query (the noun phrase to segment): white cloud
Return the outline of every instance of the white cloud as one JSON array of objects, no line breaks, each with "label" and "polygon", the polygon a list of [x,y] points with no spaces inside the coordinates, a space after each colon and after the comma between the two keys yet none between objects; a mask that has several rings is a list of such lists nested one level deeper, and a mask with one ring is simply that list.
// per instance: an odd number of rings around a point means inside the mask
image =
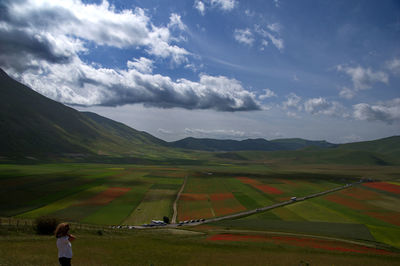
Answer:
[{"label": "white cloud", "polygon": [[149,59],[142,57],[139,59],[134,59],[134,61],[128,61],[127,63],[127,67],[130,68],[134,68],[138,71],[142,73],[152,73],[153,67],[153,61]]},{"label": "white cloud", "polygon": [[246,28],[247,29],[235,29],[234,34],[234,39],[240,43],[247,45],[252,46],[254,39],[252,32],[251,33],[250,29]]},{"label": "white cloud", "polygon": [[325,99],[325,98],[320,97],[318,98],[312,98],[305,101],[304,106],[305,111],[312,114],[320,114],[333,116],[337,116],[346,117],[348,116],[346,112],[345,113],[345,109],[340,103],[336,102],[331,102]]},{"label": "white cloud", "polygon": [[290,93],[287,97],[286,95],[287,100],[284,102],[282,104],[283,109],[288,110],[286,109],[294,108],[300,111],[301,109],[302,111],[301,100],[302,100],[300,96],[299,96],[294,93]]},{"label": "white cloud", "polygon": [[398,75],[400,75],[400,59],[398,58],[394,58],[393,60],[386,62],[386,68],[390,70],[393,74]]},{"label": "white cloud", "polygon": [[175,27],[181,30],[182,31],[186,30],[187,27],[186,26],[181,20],[181,16],[175,13],[172,13],[170,16],[170,21],[168,25],[168,28],[173,28]]},{"label": "white cloud", "polygon": [[229,129],[215,129],[211,130],[194,128],[185,128],[184,130],[186,135],[188,135],[196,137],[215,137],[219,138],[223,137],[226,138],[242,138],[246,136],[247,135],[245,132],[237,130]]},{"label": "white cloud", "polygon": [[280,37],[275,37],[275,36],[267,32],[266,35],[271,41],[278,50],[282,51],[284,48],[284,44],[283,39],[279,38]]},{"label": "white cloud", "polygon": [[262,100],[273,97],[274,97],[278,96],[271,90],[267,88],[268,89],[264,89],[264,94],[258,96],[259,99]]},{"label": "white cloud", "polygon": [[152,74],[153,60],[142,57],[127,62],[127,69],[111,69],[82,61],[79,54],[87,51],[86,45],[102,45],[120,48],[141,48],[150,55],[160,58],[169,58],[172,63],[189,65],[187,56],[190,54],[184,48],[171,44],[175,39],[169,28],[184,30],[185,26],[177,14],[171,14],[168,27],[159,27],[153,24],[143,9],[116,11],[106,0],[99,4],[85,4],[78,0],[49,1],[18,0],[4,3],[2,9],[4,16],[0,17],[0,65],[10,74],[39,92],[51,98],[67,104],[87,106],[97,105],[112,106],[140,103],[161,108],[210,109],[222,111],[261,110],[254,94],[243,88],[239,81],[222,76],[200,75],[197,81],[182,79],[172,80],[168,77],[158,74]]},{"label": "white cloud", "polygon": [[340,92],[339,91],[339,96],[346,99],[351,99],[355,97],[356,93],[356,91],[352,89],[345,87],[344,86]]},{"label": "white cloud", "polygon": [[275,7],[278,7],[276,8],[280,7],[280,0],[273,0]]},{"label": "white cloud", "polygon": [[281,23],[271,23],[273,24],[268,24],[267,27],[270,31],[278,33],[280,33],[280,31],[282,27],[280,24]]},{"label": "white cloud", "polygon": [[132,67],[126,70],[117,70],[105,68],[97,68],[82,62],[77,56],[69,64],[53,64],[46,61],[40,61],[35,69],[28,70],[20,75],[20,80],[39,92],[51,98],[64,103],[75,105],[90,106],[94,105],[113,106],[128,104],[143,103],[144,105],[162,108],[169,108],[178,107],[188,109],[212,109],[222,111],[260,110],[261,108],[256,101],[256,96],[243,88],[239,81],[222,76],[213,76],[201,74],[198,81],[192,81],[185,79],[172,80],[168,77],[156,74],[143,73],[150,62],[143,58],[127,64]]},{"label": "white cloud", "polygon": [[206,8],[216,8],[220,9],[224,11],[230,11],[234,9],[238,4],[236,0],[205,0],[201,1],[199,0],[195,0],[194,4],[194,8],[198,10],[202,16],[203,14],[204,16]]},{"label": "white cloud", "polygon": [[266,30],[260,27],[262,26],[258,25],[254,25],[256,26],[254,27],[256,32],[265,38],[268,38],[277,49],[282,52],[284,48],[284,42],[282,38],[280,38],[279,33],[281,27],[279,23],[274,23],[266,26],[268,27],[266,28],[270,28],[274,29],[274,34],[273,34]]},{"label": "white cloud", "polygon": [[380,71],[373,72],[370,68],[364,68],[360,66],[355,67],[351,67],[340,65],[338,65],[337,68],[338,71],[346,73],[351,79],[355,90],[362,90],[371,88],[375,83],[381,83],[388,84],[389,80],[389,79],[388,75],[384,72]]},{"label": "white cloud", "polygon": [[354,111],[353,115],[355,119],[361,120],[374,121],[381,121],[390,124],[400,121],[400,98],[395,98],[393,100],[372,105],[364,103],[357,104],[353,106]]},{"label": "white cloud", "polygon": [[172,131],[161,128],[158,128],[157,131],[158,132],[162,134],[168,134],[166,135],[173,134],[173,132]]},{"label": "white cloud", "polygon": [[237,5],[237,4],[236,0],[210,0],[212,6],[215,6],[220,8],[225,11],[230,11],[236,7]]},{"label": "white cloud", "polygon": [[205,13],[205,4],[201,1],[195,1],[194,7],[202,14],[200,15],[204,15]]},{"label": "white cloud", "polygon": [[261,45],[260,49],[262,52],[265,48],[266,47],[268,46],[269,42],[267,40],[263,39],[262,41],[261,39]]},{"label": "white cloud", "polygon": [[[19,0],[21,1],[5,2],[3,10],[4,15],[0,19],[0,44],[2,51],[0,58],[0,64],[15,68],[23,68],[27,58],[32,60],[37,59],[44,59],[55,62],[64,63],[71,59],[74,55],[87,51],[86,44],[92,42],[96,45],[118,47],[116,48],[139,47],[144,48],[148,54],[163,58],[170,58],[173,63],[180,64],[187,61],[187,57],[190,53],[186,49],[170,44],[175,38],[167,27],[159,27],[153,24],[150,18],[143,9],[139,8],[128,10],[117,11],[105,0],[100,4],[86,4],[78,0],[65,0],[61,1],[49,0],[36,1],[32,0]],[[171,26],[184,27],[178,15],[174,14],[171,17]],[[12,60],[11,56],[16,56],[17,54],[21,56],[20,60]]]}]

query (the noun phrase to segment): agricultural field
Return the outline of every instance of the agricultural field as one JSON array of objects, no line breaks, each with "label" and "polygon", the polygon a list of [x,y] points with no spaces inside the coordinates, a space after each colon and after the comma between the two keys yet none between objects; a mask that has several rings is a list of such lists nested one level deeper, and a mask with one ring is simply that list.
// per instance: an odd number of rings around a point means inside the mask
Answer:
[{"label": "agricultural field", "polygon": [[182,195],[178,204],[178,220],[185,220],[218,217],[247,210],[251,210],[287,200],[294,196],[299,197],[327,190],[344,185],[342,180],[322,180],[311,178],[310,179],[291,177],[291,178],[256,175],[243,176],[230,173],[218,173],[206,172],[204,173],[197,173],[189,178]]},{"label": "agricultural field", "polygon": [[[80,229],[78,225],[72,224],[71,233],[78,237],[72,244],[74,255],[72,261],[73,265],[278,265],[350,265],[378,265],[383,266],[399,265],[400,255],[395,252],[327,239],[311,239],[307,237],[277,235],[263,234],[265,235],[223,233],[209,234],[192,230],[162,229],[140,230],[113,230],[97,227]],[[57,250],[54,236],[36,236],[31,228],[20,229],[4,226],[0,227],[0,265],[57,265]]]},{"label": "agricultural field", "polygon": [[3,165],[0,177],[0,216],[13,216],[19,218],[36,218],[42,216],[53,216],[63,220],[86,223],[111,225],[124,223],[135,224],[147,223],[154,219],[161,219],[165,216],[171,216],[172,204],[181,185],[186,175],[185,171],[177,168],[137,166],[87,165],[75,164],[61,165],[19,166]]},{"label": "agricultural field", "polygon": [[258,214],[230,221],[222,221],[216,224],[220,226],[244,229],[267,231],[294,232],[307,234],[320,235],[373,242],[383,243],[390,246],[400,248],[400,202],[399,191],[400,187],[397,183],[379,182],[373,182],[362,184],[330,194],[300,202]]},{"label": "agricultural field", "polygon": [[[282,261],[282,265],[310,262],[319,265],[328,257],[333,264],[397,265],[399,261],[399,241],[400,237],[399,220],[399,180],[395,177],[384,182],[363,183],[346,189],[315,198],[244,217],[177,229],[127,230],[112,230],[108,225],[140,225],[165,216],[171,217],[176,196],[187,176],[185,187],[178,201],[178,221],[205,218],[221,217],[235,213],[267,206],[288,200],[292,197],[301,197],[338,187],[358,181],[364,170],[351,170],[352,174],[324,166],[294,171],[281,170],[259,165],[214,165],[194,166],[83,164],[1,165],[0,178],[0,216],[3,222],[10,218],[27,222],[41,216],[54,216],[73,223],[82,238],[75,246],[82,247],[77,252],[77,265],[100,262],[85,255],[97,251],[108,255],[100,261],[120,265],[133,261],[139,265],[154,263],[176,265],[196,264],[193,259],[194,254],[209,257],[197,264],[206,264],[210,261],[236,265],[249,261],[263,265],[267,263],[279,265],[272,260],[279,251],[288,258]],[[32,245],[32,241],[42,247],[55,244],[51,240],[34,236],[19,237],[24,232],[10,233],[2,224],[0,232],[0,249],[8,250],[9,257],[0,252],[0,263],[22,264],[21,257],[35,265],[41,259],[34,256],[28,258],[14,250]],[[165,251],[156,254],[152,262],[144,255],[136,258],[126,255],[122,246],[146,254],[156,246]],[[95,228],[92,233],[82,231],[82,227],[99,226],[101,233]],[[97,240],[90,250],[84,247],[93,237]],[[52,264],[51,255],[46,253],[43,265]],[[158,240],[168,244],[162,249],[158,244]],[[191,252],[192,256],[181,256],[182,252]],[[342,261],[337,259],[337,253],[346,258]],[[232,260],[232,251],[239,257]],[[112,245],[110,253],[103,251]],[[386,170],[389,176],[395,169]],[[4,244],[11,239],[13,244]]]}]

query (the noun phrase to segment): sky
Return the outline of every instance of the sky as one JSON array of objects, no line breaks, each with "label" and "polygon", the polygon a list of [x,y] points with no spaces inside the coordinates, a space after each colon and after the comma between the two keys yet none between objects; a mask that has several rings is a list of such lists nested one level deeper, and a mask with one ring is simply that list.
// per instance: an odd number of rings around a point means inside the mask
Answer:
[{"label": "sky", "polygon": [[245,1],[235,0],[111,0],[95,1],[73,0],[0,0],[0,67],[14,78],[42,94],[81,111],[90,111],[124,123],[132,127],[168,141],[172,141],[191,136],[202,138],[235,139],[260,138],[271,139],[295,137],[341,143],[376,139],[400,134],[400,2],[395,0],[378,1],[260,0]]}]

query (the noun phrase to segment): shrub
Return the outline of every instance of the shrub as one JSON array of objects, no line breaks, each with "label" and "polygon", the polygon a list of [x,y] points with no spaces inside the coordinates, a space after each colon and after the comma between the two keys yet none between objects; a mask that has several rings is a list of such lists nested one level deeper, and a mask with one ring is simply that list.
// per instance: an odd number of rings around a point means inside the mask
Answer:
[{"label": "shrub", "polygon": [[169,217],[165,216],[164,215],[163,220],[164,222],[168,224],[170,223],[170,221]]},{"label": "shrub", "polygon": [[37,233],[37,234],[46,235],[53,235],[56,228],[59,223],[59,220],[55,218],[51,217],[38,217],[35,221],[34,228]]}]

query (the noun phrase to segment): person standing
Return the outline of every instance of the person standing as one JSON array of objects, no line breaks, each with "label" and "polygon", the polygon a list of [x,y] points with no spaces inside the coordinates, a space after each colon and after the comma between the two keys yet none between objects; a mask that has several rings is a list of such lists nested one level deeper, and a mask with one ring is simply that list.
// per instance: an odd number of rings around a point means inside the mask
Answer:
[{"label": "person standing", "polygon": [[57,227],[55,231],[55,235],[57,239],[58,256],[60,265],[63,266],[69,266],[71,265],[72,253],[72,248],[71,241],[75,240],[77,238],[69,233],[69,231],[70,227],[68,223],[60,223]]}]

